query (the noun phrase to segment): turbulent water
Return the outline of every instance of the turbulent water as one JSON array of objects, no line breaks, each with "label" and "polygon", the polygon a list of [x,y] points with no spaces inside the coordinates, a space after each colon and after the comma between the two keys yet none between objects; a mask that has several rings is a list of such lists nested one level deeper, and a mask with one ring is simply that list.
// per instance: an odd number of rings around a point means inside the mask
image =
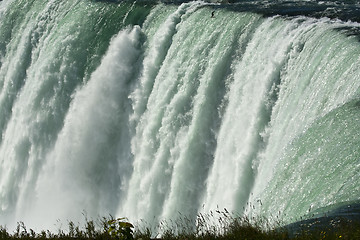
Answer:
[{"label": "turbulent water", "polygon": [[143,219],[151,223],[176,217],[180,213],[192,219],[199,213],[224,208],[238,214],[250,214],[281,218],[286,223],[294,222],[304,215],[356,202],[360,199],[360,54],[358,13],[359,7],[356,2],[315,2],[307,1],[287,2],[255,1],[228,3],[207,3],[203,2],[173,3],[99,1],[81,0],[2,0],[0,7],[0,225],[13,226],[18,220],[41,229],[51,228],[58,221],[80,221],[86,217],[95,218],[105,216],[127,217],[132,221]]}]

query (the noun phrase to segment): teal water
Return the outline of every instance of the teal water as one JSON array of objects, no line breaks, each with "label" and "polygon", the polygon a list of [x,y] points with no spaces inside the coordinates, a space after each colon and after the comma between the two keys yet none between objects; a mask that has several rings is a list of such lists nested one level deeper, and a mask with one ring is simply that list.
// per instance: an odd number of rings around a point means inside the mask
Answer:
[{"label": "teal water", "polygon": [[[0,7],[0,225],[14,226],[17,221],[24,221],[27,226],[43,229],[53,228],[57,221],[83,221],[85,216],[92,218],[106,216],[127,217],[133,222],[142,219],[152,223],[176,217],[180,213],[192,219],[199,213],[224,208],[238,214],[263,215],[270,219],[280,217],[286,223],[297,221],[300,217],[359,200],[359,107],[360,47],[357,31],[360,25],[350,17],[345,21],[332,16],[318,16],[319,10],[306,9],[314,14],[277,15],[278,9],[272,14],[245,8],[238,5],[197,2],[167,4],[150,2],[78,1],[2,0]],[[215,9],[215,18],[210,16]]]}]

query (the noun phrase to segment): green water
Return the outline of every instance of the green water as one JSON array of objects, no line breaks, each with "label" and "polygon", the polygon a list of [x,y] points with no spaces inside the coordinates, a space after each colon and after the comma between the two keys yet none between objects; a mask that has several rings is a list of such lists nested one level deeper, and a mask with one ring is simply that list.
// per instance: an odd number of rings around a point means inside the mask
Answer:
[{"label": "green water", "polygon": [[237,6],[192,2],[181,4],[166,4],[150,2],[78,1],[4,1],[0,5],[0,224],[13,226],[18,221],[32,222],[30,227],[52,228],[57,221],[83,221],[85,215],[90,218],[110,215],[129,218],[132,222],[143,219],[154,224],[162,219],[174,218],[180,213],[192,219],[199,213],[224,208],[238,214],[263,215],[268,218],[279,217],[286,223],[297,221],[300,217],[359,200],[358,113],[360,67],[359,63],[360,49],[356,30],[360,25],[355,22],[305,16],[272,16]]}]

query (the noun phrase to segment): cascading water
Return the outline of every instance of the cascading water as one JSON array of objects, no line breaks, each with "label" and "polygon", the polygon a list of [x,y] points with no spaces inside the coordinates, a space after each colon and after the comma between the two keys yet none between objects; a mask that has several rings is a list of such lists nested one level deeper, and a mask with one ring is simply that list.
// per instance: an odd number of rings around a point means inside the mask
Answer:
[{"label": "cascading water", "polygon": [[[358,133],[359,109],[360,46],[357,32],[360,25],[353,21],[308,17],[319,16],[319,11],[291,17],[268,16],[275,7],[264,6],[263,12],[255,13],[250,5],[232,4],[227,5],[192,2],[179,5],[148,2],[50,1],[46,3],[36,0],[4,1],[0,2],[0,223],[11,227],[18,221],[43,229],[52,227],[57,220],[82,221],[84,212],[88,217],[125,216],[132,221],[143,219],[151,223],[176,217],[178,213],[194,218],[198,213],[223,208],[239,213],[264,215],[269,218],[280,213],[284,222],[292,222],[311,211],[322,210],[359,200],[360,137]],[[300,6],[300,2],[293,2],[294,8]],[[215,8],[215,17],[210,17]]]}]

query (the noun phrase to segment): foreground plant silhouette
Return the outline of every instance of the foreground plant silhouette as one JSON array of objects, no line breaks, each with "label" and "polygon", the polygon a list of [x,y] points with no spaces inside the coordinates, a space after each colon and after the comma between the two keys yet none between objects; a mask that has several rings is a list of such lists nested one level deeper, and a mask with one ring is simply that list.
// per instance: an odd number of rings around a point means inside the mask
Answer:
[{"label": "foreground plant silhouette", "polygon": [[296,232],[293,232],[278,223],[274,225],[264,218],[257,219],[245,217],[235,217],[226,210],[222,211],[217,211],[206,214],[200,214],[194,219],[181,215],[175,220],[163,221],[156,227],[151,227],[151,224],[141,223],[132,225],[126,218],[108,219],[104,218],[96,223],[93,221],[87,221],[83,227],[76,226],[73,222],[69,222],[67,231],[59,230],[58,233],[53,233],[48,230],[37,233],[31,229],[28,230],[23,222],[19,222],[15,232],[9,233],[6,228],[0,226],[0,239],[107,239],[130,240],[140,239],[143,240],[157,239],[166,240],[210,240],[214,239],[225,240],[267,240],[265,239],[279,240],[296,239],[294,240],[345,239],[351,240],[356,239],[360,239],[360,226],[359,222],[346,220],[337,222],[336,226],[327,226],[322,228],[316,229],[305,227]]},{"label": "foreground plant silhouette", "polygon": [[108,230],[107,230],[110,236],[113,238],[121,240],[133,240],[133,232],[132,228],[134,228],[134,226],[130,223],[128,222],[127,218],[117,218],[119,219],[110,220],[106,223],[108,223]]}]

